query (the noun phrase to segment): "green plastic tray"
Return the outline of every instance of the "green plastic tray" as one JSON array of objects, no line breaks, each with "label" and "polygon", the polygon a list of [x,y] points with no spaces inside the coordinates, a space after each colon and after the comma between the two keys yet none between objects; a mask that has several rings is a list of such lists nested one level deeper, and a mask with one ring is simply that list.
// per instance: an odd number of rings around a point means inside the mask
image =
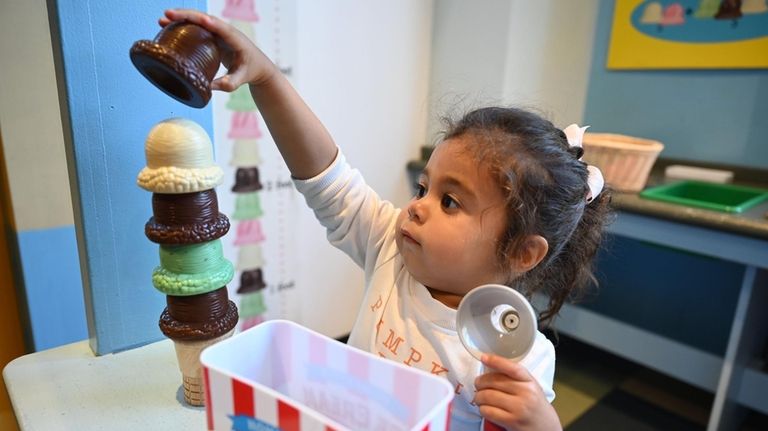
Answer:
[{"label": "green plastic tray", "polygon": [[640,197],[678,204],[709,209],[723,212],[740,213],[768,199],[768,190],[727,184],[720,184],[695,181],[682,181],[654,187],[645,190],[640,193]]}]

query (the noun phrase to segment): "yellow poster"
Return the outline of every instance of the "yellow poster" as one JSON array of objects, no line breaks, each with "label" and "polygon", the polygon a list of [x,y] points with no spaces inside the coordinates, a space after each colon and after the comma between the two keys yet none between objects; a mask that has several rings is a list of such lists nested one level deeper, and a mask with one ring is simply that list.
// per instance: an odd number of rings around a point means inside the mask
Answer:
[{"label": "yellow poster", "polygon": [[607,64],[608,69],[679,69],[768,68],[768,9],[767,0],[616,0]]}]

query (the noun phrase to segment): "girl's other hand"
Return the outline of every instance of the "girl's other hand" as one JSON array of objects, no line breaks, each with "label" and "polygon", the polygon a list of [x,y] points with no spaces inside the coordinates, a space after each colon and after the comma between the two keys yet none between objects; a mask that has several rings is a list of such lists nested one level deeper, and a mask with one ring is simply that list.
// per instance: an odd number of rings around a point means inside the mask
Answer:
[{"label": "girl's other hand", "polygon": [[187,21],[199,25],[215,35],[222,55],[222,62],[227,69],[226,74],[212,81],[211,86],[212,90],[233,91],[245,83],[257,85],[269,81],[276,71],[276,67],[250,39],[231,25],[218,18],[196,10],[186,9],[173,9],[165,11],[164,16],[157,20],[162,28],[174,21]]},{"label": "girl's other hand", "polygon": [[558,430],[562,429],[557,413],[547,400],[539,384],[522,365],[505,358],[495,355],[483,355],[482,362],[490,370],[476,379],[475,384],[477,390],[474,401],[479,407],[481,415],[486,419],[509,430]]}]

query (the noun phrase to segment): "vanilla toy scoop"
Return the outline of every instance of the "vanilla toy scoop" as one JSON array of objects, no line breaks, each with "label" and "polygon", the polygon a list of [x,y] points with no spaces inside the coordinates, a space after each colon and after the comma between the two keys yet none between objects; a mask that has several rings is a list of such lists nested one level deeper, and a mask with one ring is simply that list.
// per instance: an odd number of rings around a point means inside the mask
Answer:
[{"label": "vanilla toy scoop", "polygon": [[212,144],[208,135],[202,127],[193,121],[182,118],[172,118],[161,122],[152,128],[145,142],[146,167],[138,174],[137,183],[141,188],[155,193],[176,194],[196,192],[212,189],[221,184],[223,177],[223,170],[214,163]]}]

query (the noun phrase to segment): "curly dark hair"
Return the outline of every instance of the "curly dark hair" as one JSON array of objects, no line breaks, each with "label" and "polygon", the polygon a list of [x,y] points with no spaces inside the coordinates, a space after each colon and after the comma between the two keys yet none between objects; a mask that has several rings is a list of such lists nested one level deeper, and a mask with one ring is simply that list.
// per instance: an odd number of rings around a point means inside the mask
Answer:
[{"label": "curly dark hair", "polygon": [[447,127],[442,140],[471,135],[474,146],[468,149],[483,168],[488,170],[506,194],[507,221],[504,236],[499,242],[497,252],[500,265],[504,265],[523,245],[528,235],[539,235],[547,240],[549,248],[545,257],[536,267],[519,276],[510,275],[507,284],[530,298],[537,291],[549,297],[548,307],[539,314],[540,323],[549,322],[556,316],[565,301],[577,298],[591,282],[596,283],[593,273],[593,259],[602,241],[604,228],[610,219],[610,190],[605,188],[590,204],[586,202],[588,173],[586,164],[579,160],[583,149],[569,146],[564,132],[537,114],[517,108],[489,107],[471,111],[458,120],[444,118]]}]

